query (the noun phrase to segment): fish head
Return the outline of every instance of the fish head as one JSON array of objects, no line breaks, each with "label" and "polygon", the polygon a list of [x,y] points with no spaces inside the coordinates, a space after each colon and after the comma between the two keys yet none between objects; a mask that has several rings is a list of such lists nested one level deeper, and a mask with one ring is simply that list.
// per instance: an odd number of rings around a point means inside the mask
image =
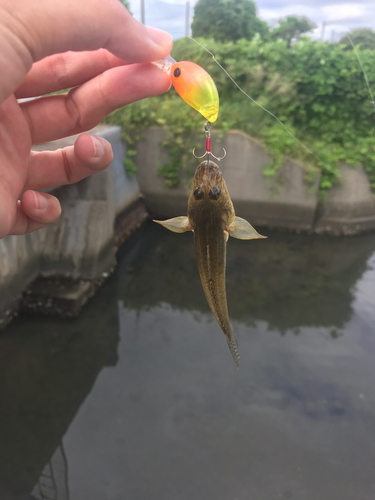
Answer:
[{"label": "fish head", "polygon": [[223,176],[218,166],[213,161],[205,160],[196,169],[190,192],[188,203],[188,218],[193,227],[199,216],[208,217],[216,216],[216,218],[220,218],[222,223],[223,228],[229,226],[234,220],[235,214],[232,202]]}]

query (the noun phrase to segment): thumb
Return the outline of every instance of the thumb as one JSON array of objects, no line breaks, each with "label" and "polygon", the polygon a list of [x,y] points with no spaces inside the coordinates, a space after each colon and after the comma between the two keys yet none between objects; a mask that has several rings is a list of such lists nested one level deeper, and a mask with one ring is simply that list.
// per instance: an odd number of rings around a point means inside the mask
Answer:
[{"label": "thumb", "polygon": [[66,0],[62,2],[53,2],[46,0],[37,3],[40,15],[35,12],[35,2],[26,1],[30,11],[29,21],[35,33],[31,38],[31,49],[36,61],[52,54],[73,50],[78,51],[105,48],[127,62],[150,62],[164,57],[169,54],[172,47],[172,39],[171,35],[163,31],[152,28],[148,28],[134,18],[119,0]]},{"label": "thumb", "polygon": [[3,11],[0,20],[0,46],[2,54],[0,61],[0,74],[5,76],[0,83],[0,103],[20,85],[33,63],[49,55],[71,51],[81,51],[105,48],[118,57],[128,62],[148,62],[160,59],[168,55],[172,47],[172,36],[164,31],[146,27],[131,16],[119,0],[66,0],[62,2],[47,0],[32,2],[28,0],[2,0]]}]

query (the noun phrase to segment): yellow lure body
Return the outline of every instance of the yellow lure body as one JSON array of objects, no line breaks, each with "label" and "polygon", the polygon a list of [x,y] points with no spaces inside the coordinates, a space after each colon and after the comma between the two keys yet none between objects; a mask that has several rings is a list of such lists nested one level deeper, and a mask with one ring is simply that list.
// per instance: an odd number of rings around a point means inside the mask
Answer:
[{"label": "yellow lure body", "polygon": [[207,120],[212,123],[217,120],[219,109],[219,98],[216,86],[212,78],[205,70],[195,63],[187,61],[182,61],[172,65],[170,73],[170,77],[175,89],[182,99],[201,114]]}]

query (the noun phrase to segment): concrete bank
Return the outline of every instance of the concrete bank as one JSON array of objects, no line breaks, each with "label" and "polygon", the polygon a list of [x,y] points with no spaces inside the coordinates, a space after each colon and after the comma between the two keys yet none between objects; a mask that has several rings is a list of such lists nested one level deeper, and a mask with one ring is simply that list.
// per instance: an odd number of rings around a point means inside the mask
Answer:
[{"label": "concrete bank", "polygon": [[[153,127],[144,132],[144,139],[138,143],[136,160],[139,178],[127,176],[123,166],[125,151],[119,127],[99,126],[91,132],[105,137],[113,146],[114,160],[108,169],[73,185],[63,186],[52,191],[60,200],[63,212],[59,220],[51,226],[25,236],[9,236],[0,240],[0,329],[8,323],[19,308],[63,315],[76,315],[98,286],[114,270],[116,247],[146,219],[148,210],[152,215],[165,218],[186,214],[187,200],[191,179],[198,161],[192,157],[188,168],[182,169],[180,187],[169,189],[158,173],[160,166],[168,161],[168,153],[159,145],[166,135],[162,128]],[[319,173],[312,184],[307,184],[307,173],[303,165],[288,158],[274,179],[266,178],[262,172],[269,158],[259,142],[241,132],[231,130],[219,144],[215,132],[213,136],[213,152],[220,155],[223,147],[227,150],[227,156],[220,164],[238,215],[247,219],[254,225],[308,232],[349,235],[375,229],[375,203],[365,171],[341,164],[342,184],[334,187],[322,205],[318,200]],[[52,150],[74,144],[76,136],[38,146],[36,150]],[[144,202],[139,198],[144,195]]]},{"label": "concrete bank", "polygon": [[[126,174],[123,165],[126,150],[121,139],[121,131],[119,127],[100,126],[90,131],[107,139],[112,145],[114,157],[111,167],[73,185],[63,186],[50,192],[57,196],[62,206],[62,214],[59,220],[51,226],[36,232],[22,236],[8,236],[0,240],[0,328],[6,325],[19,308],[38,310],[65,315],[75,315],[99,285],[112,271],[115,266],[115,255],[116,247],[147,218],[147,213],[140,198],[141,194],[136,177],[129,178]],[[35,150],[53,150],[74,144],[76,135],[68,138],[37,146]]]},{"label": "concrete bank", "polygon": [[[264,166],[269,162],[269,156],[258,141],[239,131],[229,131],[219,143],[217,139],[217,134],[213,133],[212,144],[214,154],[220,155],[224,146],[228,155],[219,164],[227,183],[237,214],[247,219],[256,226],[265,226],[276,228],[338,235],[343,234],[350,235],[375,229],[375,199],[371,192],[368,179],[363,168],[356,168],[346,165],[340,165],[342,182],[331,189],[323,204],[318,201],[319,172],[317,173],[314,182],[309,184],[306,169],[302,164],[292,159],[286,159],[275,179],[264,176]],[[144,139],[139,142],[135,159],[138,169],[138,179],[142,193],[145,197],[145,204],[151,214],[162,217],[170,217],[186,214],[187,198],[192,173],[199,161],[192,157],[187,170],[181,169],[181,182],[179,187],[171,189],[167,188],[164,181],[158,174],[159,167],[168,161],[168,152],[160,147],[160,142],[166,137],[163,128],[151,127],[144,132]]]}]

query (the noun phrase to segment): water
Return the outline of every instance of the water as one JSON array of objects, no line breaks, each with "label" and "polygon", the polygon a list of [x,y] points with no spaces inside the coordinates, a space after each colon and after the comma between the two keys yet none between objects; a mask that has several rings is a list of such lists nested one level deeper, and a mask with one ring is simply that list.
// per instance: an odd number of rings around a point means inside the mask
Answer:
[{"label": "water", "polygon": [[375,234],[351,238],[335,238],[265,232],[269,239],[249,242],[230,239],[228,246],[227,285],[229,311],[239,343],[242,364],[237,371],[223,335],[206,304],[196,266],[192,234],[175,235],[149,223],[124,246],[120,253],[118,270],[76,320],[59,320],[23,316],[14,321],[0,338],[0,500],[149,500],[317,500],[373,500],[375,496],[375,334]]}]

